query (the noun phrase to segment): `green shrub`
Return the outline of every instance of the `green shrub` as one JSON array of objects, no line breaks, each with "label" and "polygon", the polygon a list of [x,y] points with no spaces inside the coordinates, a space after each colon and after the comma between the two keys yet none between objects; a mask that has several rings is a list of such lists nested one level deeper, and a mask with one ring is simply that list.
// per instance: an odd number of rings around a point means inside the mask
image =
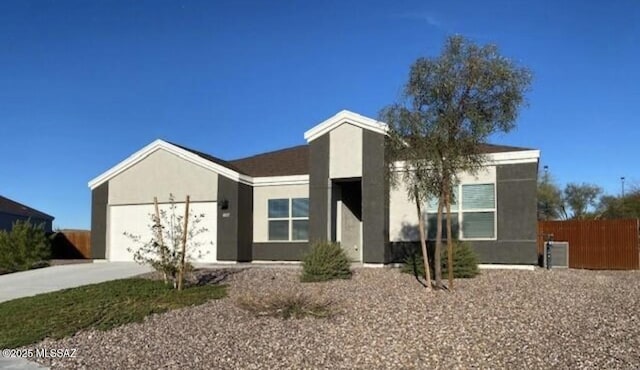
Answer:
[{"label": "green shrub", "polygon": [[[454,243],[453,256],[453,274],[455,278],[473,278],[479,274],[478,265],[478,258],[476,254],[472,249],[468,243],[457,241],[459,242]],[[443,276],[447,276],[448,268],[447,250],[444,247],[442,255],[442,270]]]},{"label": "green shrub", "polygon": [[[457,241],[454,242],[453,257],[453,272],[455,278],[472,278],[478,275],[478,260],[477,256],[468,243]],[[424,265],[421,252],[418,253],[412,254],[405,258],[404,262],[401,268],[401,272],[413,274],[424,277]],[[448,272],[448,258],[446,245],[443,245],[441,257],[442,263],[442,274],[445,279]],[[431,268],[432,278],[435,269]],[[433,264],[432,258],[430,256],[430,263]]]},{"label": "green shrub", "polygon": [[39,225],[34,225],[27,221],[19,221],[14,222],[11,232],[0,230],[0,270],[5,270],[9,272],[20,271],[42,266],[43,262],[49,259],[51,255],[51,250],[49,238],[46,235],[43,224]]},{"label": "green shrub", "polygon": [[334,279],[346,279],[351,278],[350,261],[343,250],[338,244],[323,242],[312,244],[311,251],[303,258],[303,269],[301,281],[306,282],[311,282],[326,281]]}]

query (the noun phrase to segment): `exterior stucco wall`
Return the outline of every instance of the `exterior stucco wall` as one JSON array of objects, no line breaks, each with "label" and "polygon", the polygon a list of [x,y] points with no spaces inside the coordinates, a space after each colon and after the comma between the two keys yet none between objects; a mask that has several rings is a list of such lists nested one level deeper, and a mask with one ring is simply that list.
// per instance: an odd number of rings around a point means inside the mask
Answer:
[{"label": "exterior stucco wall", "polygon": [[497,241],[475,241],[471,244],[479,256],[481,262],[488,263],[523,264],[534,264],[538,262],[536,243],[537,223],[537,163],[525,163],[521,164],[514,164],[498,165],[496,171],[497,203],[497,224],[498,228]]},{"label": "exterior stucco wall", "polygon": [[[268,200],[282,198],[309,198],[309,185],[282,185],[280,186],[262,186],[253,188],[254,209],[253,214],[253,239],[254,243],[265,243],[269,242],[268,235]],[[282,244],[284,242],[280,241],[278,243]]]},{"label": "exterior stucco wall", "polygon": [[344,123],[329,132],[330,140],[329,171],[330,178],[343,178],[362,177],[363,145],[363,129],[353,125]]},{"label": "exterior stucco wall", "polygon": [[107,221],[109,216],[108,212],[109,182],[106,182],[92,190],[91,224],[91,255],[93,259],[106,259],[106,252],[108,228]]},{"label": "exterior stucco wall", "polygon": [[253,236],[253,189],[250,185],[242,184],[238,184],[238,255],[238,261],[242,262],[247,261],[251,261],[253,258],[252,254]]},{"label": "exterior stucco wall", "polygon": [[155,195],[160,203],[168,201],[169,194],[173,194],[176,201],[183,201],[189,194],[192,201],[213,201],[217,200],[218,177],[216,173],[192,163],[164,150],[160,149],[152,153],[147,157],[110,180],[109,185],[109,204],[113,205],[124,204],[139,204],[152,203]]},{"label": "exterior stucco wall", "polygon": [[[217,259],[221,261],[238,261],[243,262],[252,260],[252,235],[253,231],[251,214],[253,205],[251,187],[220,176],[217,197],[219,200],[219,204],[217,224]],[[220,201],[225,200],[229,203],[226,209],[220,208]]]},{"label": "exterior stucco wall", "polygon": [[[472,240],[468,241],[479,257],[481,263],[530,264],[537,264],[536,239],[536,193],[537,163],[522,163],[499,165],[495,166],[484,176],[475,177],[471,176],[461,176],[462,183],[488,183],[494,175],[497,197],[497,240]],[[419,240],[417,229],[418,222],[414,203],[410,202],[406,199],[406,188],[391,189],[390,198],[390,226],[391,230],[390,239],[393,243],[391,250],[395,251],[395,259],[401,258],[401,253],[412,248],[411,244]],[[404,245],[405,240],[410,243]]]},{"label": "exterior stucco wall", "polygon": [[388,255],[387,251],[389,215],[387,186],[387,182],[384,176],[384,143],[385,137],[381,134],[367,130],[363,131],[363,158],[362,195],[363,263],[387,263]]},{"label": "exterior stucco wall", "polygon": [[309,210],[310,214],[309,225],[309,236],[310,242],[321,241],[325,241],[329,239],[329,211],[330,207],[329,203],[330,197],[329,166],[330,135],[324,135],[309,143],[309,162],[310,166],[309,185]]},{"label": "exterior stucco wall", "polygon": [[310,250],[309,243],[303,242],[279,243],[269,242],[271,243],[254,243],[252,252],[253,260],[262,261],[301,261],[304,256]]}]

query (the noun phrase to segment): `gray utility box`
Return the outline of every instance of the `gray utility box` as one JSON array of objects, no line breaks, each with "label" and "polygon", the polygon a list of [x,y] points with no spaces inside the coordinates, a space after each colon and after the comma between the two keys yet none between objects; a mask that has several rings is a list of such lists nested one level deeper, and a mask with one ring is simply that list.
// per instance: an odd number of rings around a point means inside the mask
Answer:
[{"label": "gray utility box", "polygon": [[[551,268],[569,268],[569,242],[559,242],[551,241]],[[544,267],[548,266],[547,257],[547,253],[546,249],[548,244],[545,241],[544,262]]]}]

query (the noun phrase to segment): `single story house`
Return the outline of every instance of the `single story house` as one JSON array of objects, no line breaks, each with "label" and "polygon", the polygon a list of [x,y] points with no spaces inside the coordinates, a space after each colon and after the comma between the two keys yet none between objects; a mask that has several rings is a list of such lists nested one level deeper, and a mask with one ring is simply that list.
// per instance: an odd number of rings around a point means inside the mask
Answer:
[{"label": "single story house", "polygon": [[[416,206],[408,200],[404,188],[390,188],[384,174],[384,145],[387,128],[385,124],[349,111],[342,111],[304,133],[307,144],[228,161],[163,140],[155,141],[89,182],[92,193],[92,258],[126,262],[133,258],[127,248],[132,246],[132,240],[125,233],[150,236],[150,216],[154,211],[153,200],[156,196],[165,211],[170,193],[181,203],[189,194],[192,209],[203,217],[199,226],[207,229],[195,238],[207,254],[199,259],[204,262],[275,261],[299,261],[314,240],[338,241],[353,260],[369,264],[383,264],[397,261],[399,247],[418,240]],[[537,264],[536,239],[536,186],[539,156],[539,150],[487,144],[483,149],[487,159],[485,168],[475,175],[460,174],[461,183],[457,186],[458,202],[453,207],[456,236],[471,243],[483,263]],[[425,210],[430,229],[434,227],[433,204],[427,204]],[[184,204],[178,204],[178,213],[184,212]]]},{"label": "single story house", "polygon": [[0,230],[10,231],[12,228],[14,223],[19,220],[24,221],[28,220],[35,225],[43,224],[46,232],[52,232],[52,224],[54,217],[42,212],[2,196],[0,196]]}]

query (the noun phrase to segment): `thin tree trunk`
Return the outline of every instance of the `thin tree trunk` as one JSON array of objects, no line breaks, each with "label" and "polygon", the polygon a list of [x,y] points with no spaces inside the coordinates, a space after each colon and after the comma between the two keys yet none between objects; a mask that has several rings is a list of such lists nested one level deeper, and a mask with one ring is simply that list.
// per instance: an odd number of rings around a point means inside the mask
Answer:
[{"label": "thin tree trunk", "polygon": [[190,197],[188,194],[186,198],[185,210],[184,225],[182,239],[182,249],[180,265],[179,269],[178,286],[178,291],[182,290],[183,286],[184,275],[185,267],[185,261],[186,247],[188,232],[188,225],[189,211]]},{"label": "thin tree trunk", "polygon": [[450,184],[447,184],[446,191],[445,200],[447,215],[446,234],[447,232],[447,260],[449,289],[453,290],[454,286],[453,265],[453,240],[452,231],[451,208],[451,189]]},{"label": "thin tree trunk", "polygon": [[[155,218],[154,221],[156,232],[156,237],[158,241],[161,252],[161,259],[163,268],[166,264],[167,259],[166,252],[164,245],[159,209],[157,197],[154,197]],[[164,268],[163,269],[163,273],[164,283],[168,285],[168,277],[166,272]]]},{"label": "thin tree trunk", "polygon": [[443,202],[443,195],[444,194],[440,193],[438,204],[437,217],[436,236],[434,256],[434,266],[435,284],[436,288],[442,288],[442,267],[441,263],[442,235],[442,224]]},{"label": "thin tree trunk", "polygon": [[421,246],[424,266],[425,275],[425,279],[427,283],[427,290],[431,290],[432,284],[430,274],[430,268],[426,243],[425,227],[424,218],[421,208],[421,200],[418,194],[417,189],[414,189],[414,192],[417,209],[419,221],[419,229]]}]

